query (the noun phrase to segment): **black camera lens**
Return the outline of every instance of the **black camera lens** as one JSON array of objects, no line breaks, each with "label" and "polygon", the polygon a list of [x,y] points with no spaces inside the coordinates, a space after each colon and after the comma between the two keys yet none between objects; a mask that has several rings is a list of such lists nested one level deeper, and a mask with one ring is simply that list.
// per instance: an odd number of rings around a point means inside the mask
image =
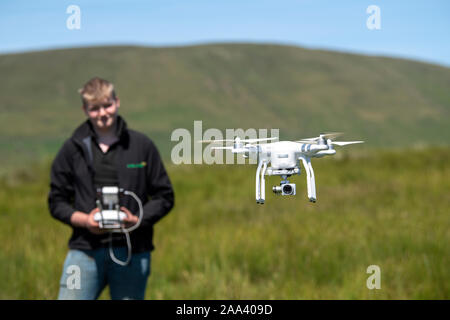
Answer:
[{"label": "black camera lens", "polygon": [[293,189],[291,185],[287,184],[282,187],[283,189],[283,193],[287,194],[289,195],[293,193]]}]

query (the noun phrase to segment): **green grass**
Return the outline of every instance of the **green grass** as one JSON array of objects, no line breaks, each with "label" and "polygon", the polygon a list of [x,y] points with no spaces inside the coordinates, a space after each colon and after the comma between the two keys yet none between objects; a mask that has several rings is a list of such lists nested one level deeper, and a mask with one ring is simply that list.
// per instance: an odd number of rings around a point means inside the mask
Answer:
[{"label": "green grass", "polygon": [[[449,216],[450,200],[450,148],[409,149],[394,151],[357,151],[356,147],[349,153],[340,153],[334,158],[313,160],[317,183],[318,203],[308,203],[306,195],[306,179],[304,175],[293,177],[291,181],[297,183],[297,196],[282,198],[269,193],[271,186],[280,183],[276,177],[268,177],[266,205],[256,205],[254,197],[254,183],[255,165],[196,166],[192,165],[167,166],[177,195],[174,211],[156,225],[155,240],[156,249],[152,256],[152,271],[146,295],[147,299],[450,299],[450,220]],[[56,299],[70,228],[51,218],[46,203],[49,179],[49,162],[12,172],[0,180],[0,281],[0,299]],[[381,267],[381,290],[366,289],[367,267],[374,264]],[[109,298],[106,290],[100,298]]]}]

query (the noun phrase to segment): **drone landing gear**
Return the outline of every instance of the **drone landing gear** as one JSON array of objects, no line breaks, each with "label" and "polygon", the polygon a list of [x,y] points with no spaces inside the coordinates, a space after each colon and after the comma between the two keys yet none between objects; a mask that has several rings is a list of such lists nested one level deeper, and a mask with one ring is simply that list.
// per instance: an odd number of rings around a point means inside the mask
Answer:
[{"label": "drone landing gear", "polygon": [[263,160],[259,161],[256,173],[256,203],[260,204],[264,204],[265,200],[265,179],[264,177],[266,173],[267,167],[267,161]]},{"label": "drone landing gear", "polygon": [[[288,169],[279,169],[267,168],[267,160],[260,160],[256,172],[256,203],[260,204],[264,204],[265,200],[265,175],[278,175],[282,176],[283,180],[281,184],[282,185],[288,184],[287,177],[294,174],[300,174],[300,168]],[[299,157],[299,160],[301,160],[305,169],[307,177],[307,184],[308,198],[310,202],[315,203],[317,199],[316,198],[315,178],[314,171],[312,167],[311,162],[309,157]],[[295,194],[295,192],[291,194]]]},{"label": "drone landing gear", "polygon": [[311,162],[309,157],[299,157],[299,158],[302,162],[306,172],[307,176],[307,188],[309,201],[315,203],[316,201],[316,196],[315,179],[314,172],[312,167]]},{"label": "drone landing gear", "polygon": [[[265,200],[265,175],[271,176],[276,175],[281,176],[282,178],[281,186],[276,188],[281,188],[284,186],[287,188],[291,187],[291,189],[285,189],[288,191],[278,192],[275,193],[286,195],[295,195],[295,184],[289,184],[288,177],[295,174],[300,174],[300,168],[288,169],[274,169],[271,167],[268,168],[268,160],[260,160],[256,172],[256,203],[260,204],[264,204]],[[279,190],[284,190],[283,188]]]}]

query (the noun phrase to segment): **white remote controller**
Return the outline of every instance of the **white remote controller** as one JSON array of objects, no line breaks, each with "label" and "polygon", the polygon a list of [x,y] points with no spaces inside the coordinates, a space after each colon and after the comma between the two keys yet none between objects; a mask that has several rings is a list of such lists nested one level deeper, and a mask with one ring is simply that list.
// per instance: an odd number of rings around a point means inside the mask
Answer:
[{"label": "white remote controller", "polygon": [[100,228],[107,229],[120,229],[123,224],[121,223],[127,216],[124,212],[116,210],[103,210],[94,214],[94,221],[98,222],[100,227]]}]

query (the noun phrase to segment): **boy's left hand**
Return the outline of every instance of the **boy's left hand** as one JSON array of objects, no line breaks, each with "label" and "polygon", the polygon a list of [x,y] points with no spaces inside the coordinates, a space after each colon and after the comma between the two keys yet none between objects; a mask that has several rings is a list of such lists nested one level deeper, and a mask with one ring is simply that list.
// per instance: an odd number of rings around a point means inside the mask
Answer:
[{"label": "boy's left hand", "polygon": [[123,221],[125,225],[126,228],[128,228],[136,224],[138,221],[139,220],[137,216],[133,215],[128,209],[122,206],[121,208],[120,206],[120,210],[124,212],[127,216]]}]

